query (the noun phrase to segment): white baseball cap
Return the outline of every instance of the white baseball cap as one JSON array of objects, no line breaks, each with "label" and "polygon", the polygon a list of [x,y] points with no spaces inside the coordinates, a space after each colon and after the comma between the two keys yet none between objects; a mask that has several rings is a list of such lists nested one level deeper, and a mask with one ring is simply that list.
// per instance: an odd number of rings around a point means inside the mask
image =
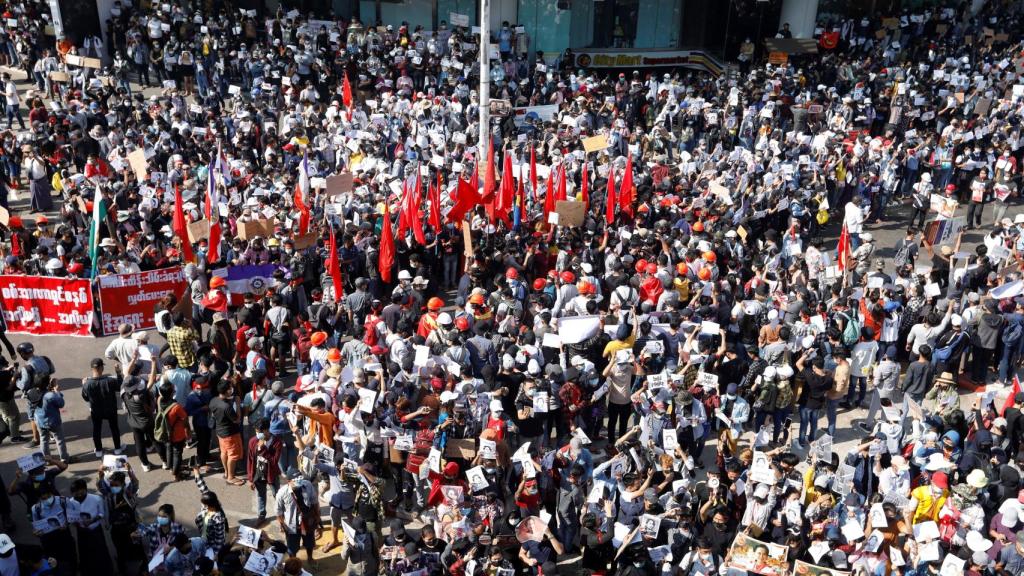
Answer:
[{"label": "white baseball cap", "polygon": [[15,546],[11,538],[6,534],[0,534],[0,554],[4,554],[12,550]]}]

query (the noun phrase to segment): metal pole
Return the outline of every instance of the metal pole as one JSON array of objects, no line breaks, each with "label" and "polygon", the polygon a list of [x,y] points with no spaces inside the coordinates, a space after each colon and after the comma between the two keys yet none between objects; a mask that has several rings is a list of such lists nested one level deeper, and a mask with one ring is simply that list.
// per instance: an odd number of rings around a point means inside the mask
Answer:
[{"label": "metal pole", "polygon": [[479,96],[479,139],[478,144],[479,150],[478,163],[486,157],[487,151],[487,140],[490,136],[489,121],[490,123],[489,108],[490,86],[489,63],[489,36],[490,0],[480,0],[480,42],[479,59],[480,73]]}]

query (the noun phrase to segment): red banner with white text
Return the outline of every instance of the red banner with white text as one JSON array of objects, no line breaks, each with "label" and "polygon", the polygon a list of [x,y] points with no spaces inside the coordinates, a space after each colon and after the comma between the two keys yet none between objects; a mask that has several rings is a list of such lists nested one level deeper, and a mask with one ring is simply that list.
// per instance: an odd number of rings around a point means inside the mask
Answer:
[{"label": "red banner with white text", "polygon": [[89,279],[68,279],[55,277],[0,275],[0,295],[2,299],[3,317],[8,331],[15,333],[28,333],[38,335],[60,335],[89,336],[93,317],[93,302]]},{"label": "red banner with white text", "polygon": [[99,276],[97,280],[99,291],[101,330],[103,335],[117,334],[119,324],[132,324],[137,330],[154,328],[154,305],[168,293],[172,293],[180,299],[188,285],[181,267],[172,267],[157,270],[128,274]]}]

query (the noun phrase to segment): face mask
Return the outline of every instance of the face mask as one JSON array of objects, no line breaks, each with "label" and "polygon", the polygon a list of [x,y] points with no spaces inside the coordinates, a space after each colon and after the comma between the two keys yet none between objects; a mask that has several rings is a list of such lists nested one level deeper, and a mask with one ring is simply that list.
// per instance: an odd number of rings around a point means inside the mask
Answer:
[{"label": "face mask", "polygon": [[258,432],[256,435],[257,439],[261,441],[265,440],[265,434],[261,432]]},{"label": "face mask", "polygon": [[720,530],[720,531],[724,531],[727,529],[727,525],[728,524],[724,523],[715,522],[714,524],[716,528]]},{"label": "face mask", "polygon": [[40,474],[36,475],[33,477],[34,481],[39,482],[43,482],[46,478],[46,474],[44,473],[45,474]]},{"label": "face mask", "polygon": [[123,491],[123,487],[119,486],[111,486],[110,489],[112,494],[119,494]]},{"label": "face mask", "polygon": [[533,390],[529,390],[527,391],[526,392],[526,396],[532,398],[534,395],[535,391]]},{"label": "face mask", "polygon": [[158,516],[157,519],[157,524],[161,526],[166,526],[170,524],[170,519],[167,517],[162,516]]},{"label": "face mask", "polygon": [[55,496],[50,496],[50,497],[46,499],[43,501],[45,505],[50,506],[54,505],[55,500]]}]

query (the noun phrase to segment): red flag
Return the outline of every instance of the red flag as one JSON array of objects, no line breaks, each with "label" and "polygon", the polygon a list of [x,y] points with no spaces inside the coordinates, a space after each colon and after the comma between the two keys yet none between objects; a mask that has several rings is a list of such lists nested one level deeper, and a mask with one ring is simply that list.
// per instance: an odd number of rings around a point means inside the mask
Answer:
[{"label": "red flag", "polygon": [[182,196],[179,188],[176,184],[175,189],[175,209],[172,221],[172,229],[180,240],[182,256],[182,261],[187,262],[192,262],[194,257],[188,235],[187,224],[184,213]]},{"label": "red flag", "polygon": [[614,222],[615,216],[616,196],[614,176],[613,170],[609,168],[608,173],[608,187],[606,197],[606,223],[610,225]]},{"label": "red flag", "polygon": [[495,188],[496,177],[495,172],[495,168],[493,144],[493,139],[488,138],[487,163],[484,178],[483,190],[480,196],[485,202],[490,200]]},{"label": "red flag", "polygon": [[556,193],[554,189],[554,174],[552,170],[549,174],[545,192],[543,212],[543,223],[546,224],[550,213],[554,210],[554,201]]},{"label": "red flag", "polygon": [[346,72],[343,79],[343,103],[347,109],[348,119],[351,121],[353,109],[352,110],[353,101],[351,85]]},{"label": "red flag", "polygon": [[299,234],[303,235],[308,232],[310,223],[310,209],[304,204],[302,196],[303,195],[300,184],[296,184],[295,188],[293,201],[295,208],[299,213]]},{"label": "red flag", "polygon": [[564,163],[559,165],[557,194],[555,198],[556,201],[563,201],[567,200],[567,185],[565,167],[564,169]]},{"label": "red flag", "polygon": [[631,156],[627,155],[622,182],[620,186],[619,193],[620,206],[622,211],[632,217],[634,213],[632,204],[633,202],[633,186],[632,165]]},{"label": "red flag", "polygon": [[[210,228],[208,242],[208,247],[206,255],[206,260],[208,264],[213,264],[219,260],[219,252],[221,237],[221,230],[219,218],[219,208],[214,207],[215,182],[212,170],[208,168],[208,188],[205,205],[205,216],[210,224]],[[218,212],[213,212],[216,208]]]},{"label": "red flag", "polygon": [[389,207],[385,200],[378,263],[378,267],[381,279],[385,283],[389,284],[392,279],[392,270],[395,260],[395,242],[392,230]]},{"label": "red flag", "polygon": [[588,176],[587,164],[585,161],[583,164],[581,178],[581,200],[583,203],[586,210],[589,203]]},{"label": "red flag", "polygon": [[446,219],[450,222],[461,222],[466,214],[480,204],[481,200],[478,190],[474,181],[465,181],[460,177],[457,182],[455,204]]},{"label": "red flag", "polygon": [[530,157],[530,170],[531,192],[531,198],[535,203],[537,199],[537,186],[536,163],[535,149],[531,146]]},{"label": "red flag", "polygon": [[328,260],[327,265],[328,271],[331,276],[335,294],[335,301],[340,303],[343,293],[343,285],[342,281],[339,257],[337,251],[337,243],[334,229],[331,226],[328,249]]},{"label": "red flag", "polygon": [[1013,379],[1013,385],[1011,390],[1003,405],[1000,416],[1005,416],[1005,412],[1014,405],[1014,396],[1022,391],[1021,384],[1016,374]]},{"label": "red flag", "polygon": [[511,155],[506,153],[503,167],[501,184],[499,201],[496,206],[503,211],[509,211],[513,208],[515,191],[515,183],[513,175],[512,160]]},{"label": "red flag", "polygon": [[397,235],[400,238],[404,239],[406,231],[411,227],[410,213],[411,197],[411,192],[408,185],[408,179],[402,182],[402,196],[399,202],[399,213]]},{"label": "red flag", "polygon": [[846,225],[844,224],[838,241],[837,254],[837,266],[840,271],[845,271],[849,264],[849,259],[852,253],[850,238]]},{"label": "red flag", "polygon": [[426,245],[426,241],[423,226],[423,220],[420,211],[422,204],[422,178],[417,170],[415,187],[410,204],[411,211],[409,217],[414,237],[421,245]]},{"label": "red flag", "polygon": [[436,233],[441,232],[440,192],[441,190],[441,175],[438,171],[436,186],[433,186],[428,190],[429,202],[430,200],[429,223]]}]

